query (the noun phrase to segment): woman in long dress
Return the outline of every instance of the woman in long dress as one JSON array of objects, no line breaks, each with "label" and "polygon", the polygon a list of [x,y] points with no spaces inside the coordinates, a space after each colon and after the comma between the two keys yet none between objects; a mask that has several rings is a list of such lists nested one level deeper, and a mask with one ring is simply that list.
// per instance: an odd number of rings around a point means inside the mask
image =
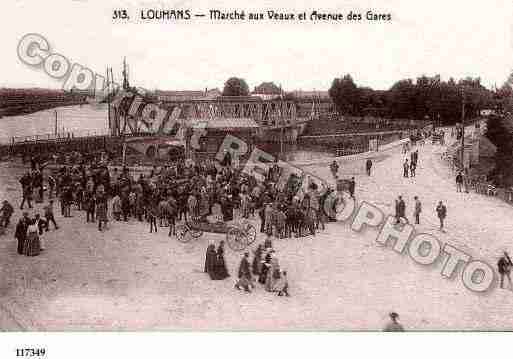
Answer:
[{"label": "woman in long dress", "polygon": [[266,279],[265,286],[266,291],[272,292],[281,276],[279,263],[277,258],[274,254],[274,251],[271,251],[271,258],[269,270],[268,270]]},{"label": "woman in long dress", "polygon": [[211,242],[208,246],[207,248],[206,255],[204,272],[209,274],[209,275],[212,280],[215,279],[215,275],[216,255],[216,251],[214,243]]},{"label": "woman in long dress", "polygon": [[228,278],[229,276],[224,257],[224,241],[221,241],[217,249],[216,255],[215,268],[215,277],[214,279],[218,280],[222,280]]},{"label": "woman in long dress", "polygon": [[257,276],[260,275],[262,266],[262,257],[264,250],[263,251],[263,247],[260,243],[254,253],[254,258],[252,264],[252,271],[253,275]]},{"label": "woman in long dress", "polygon": [[98,223],[98,230],[101,231],[102,229],[102,221],[104,224],[103,228],[105,228],[107,224],[108,220],[107,215],[107,199],[104,194],[100,192],[100,195],[97,196],[97,205],[96,212]]},{"label": "woman in long dress", "polygon": [[208,216],[210,209],[209,202],[209,198],[205,188],[204,186],[201,190],[201,194],[200,196],[198,206],[199,204],[199,213],[202,218],[206,218]]},{"label": "woman in long dress", "polygon": [[264,284],[266,283],[267,275],[271,265],[271,258],[272,260],[271,251],[273,249],[268,249],[263,261],[261,263],[261,269],[259,279],[259,283]]},{"label": "woman in long dress", "polygon": [[39,235],[39,230],[35,220],[31,220],[30,224],[27,229],[27,236],[24,244],[24,248],[23,253],[27,256],[35,256],[39,255],[41,250],[40,246]]}]

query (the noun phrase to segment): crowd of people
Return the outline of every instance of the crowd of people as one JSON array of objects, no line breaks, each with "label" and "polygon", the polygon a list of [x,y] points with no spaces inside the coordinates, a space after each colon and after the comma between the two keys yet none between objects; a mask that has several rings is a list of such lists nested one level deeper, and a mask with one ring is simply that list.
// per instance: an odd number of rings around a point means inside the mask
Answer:
[{"label": "crowd of people", "polygon": [[[237,280],[234,286],[236,289],[250,292],[256,287],[257,283],[262,284],[267,292],[275,292],[279,296],[289,296],[288,287],[287,272],[281,269],[276,252],[273,248],[271,236],[267,234],[267,237],[263,244],[260,244],[253,253],[253,259],[250,264],[250,253],[246,251],[242,257],[238,269],[237,276]],[[212,241],[208,246],[206,251],[204,272],[207,273],[212,280],[222,280],[230,277],[224,257],[224,241],[220,241],[218,248]]]},{"label": "crowd of people", "polygon": [[416,171],[418,164],[418,158],[419,154],[418,149],[410,152],[410,158],[406,157],[404,162],[403,163],[403,177],[406,178],[411,177],[415,177],[416,175]]},{"label": "crowd of people", "polygon": [[[225,161],[220,165],[211,159],[192,163],[177,163],[160,169],[154,168],[148,176],[142,173],[136,179],[127,168],[110,171],[107,166],[91,163],[60,167],[55,173],[48,176],[48,196],[53,199],[54,193],[60,202],[63,217],[70,217],[72,206],[86,212],[86,222],[98,222],[98,229],[102,230],[110,217],[117,221],[127,221],[131,219],[149,222],[151,232],[157,232],[160,226],[169,226],[169,235],[174,235],[176,222],[182,220],[207,221],[220,209],[216,221],[232,221],[236,211],[242,218],[254,218],[258,216],[261,221],[260,232],[272,234],[280,238],[313,235],[320,229],[324,229],[324,223],[328,220],[322,210],[323,200],[334,190],[320,187],[311,180],[306,188],[298,176],[291,174],[284,186],[277,186],[282,170],[276,165],[271,167],[262,183],[258,183],[255,177],[245,174]],[[35,184],[34,179],[39,171],[31,171],[22,177],[23,197],[21,209],[26,201],[31,208],[31,192],[39,183]],[[42,189],[39,198],[43,197]]]},{"label": "crowd of people", "polygon": [[[43,213],[36,213],[32,217],[25,211],[16,226],[14,235],[18,242],[18,254],[36,256],[45,250],[44,234],[50,230],[51,223],[58,230],[54,214],[54,199],[60,206],[61,216],[65,218],[74,216],[78,211],[85,212],[84,218],[87,224],[97,222],[99,231],[103,231],[109,221],[124,222],[132,220],[149,223],[149,230],[156,233],[164,227],[169,227],[168,236],[176,235],[175,227],[178,221],[221,222],[231,222],[235,217],[259,220],[261,233],[267,237],[266,244],[257,247],[252,265],[248,265],[249,252],[245,253],[240,263],[236,287],[249,291],[259,282],[269,291],[288,296],[287,273],[279,269],[278,260],[269,239],[314,236],[318,230],[324,230],[329,219],[323,211],[324,202],[333,190],[308,178],[300,178],[292,173],[285,182],[281,182],[282,169],[276,164],[270,166],[264,177],[264,181],[260,182],[253,176],[242,173],[241,169],[231,163],[230,154],[226,153],[223,161],[219,162],[212,160],[177,162],[161,168],[154,167],[148,175],[143,173],[135,175],[127,168],[109,169],[105,164],[95,161],[82,161],[73,165],[51,166],[45,169],[36,163],[20,179],[22,198],[19,208],[23,210],[27,204],[31,210],[34,202],[44,204]],[[213,280],[222,280],[229,277],[224,255],[224,240],[215,248],[214,244],[208,246],[205,264],[205,270]],[[1,209],[1,226],[7,226],[15,209],[6,200]]]}]

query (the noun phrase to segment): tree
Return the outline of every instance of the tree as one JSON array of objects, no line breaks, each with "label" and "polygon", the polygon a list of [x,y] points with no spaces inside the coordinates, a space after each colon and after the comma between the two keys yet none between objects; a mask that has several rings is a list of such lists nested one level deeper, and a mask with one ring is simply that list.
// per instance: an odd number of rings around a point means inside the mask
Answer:
[{"label": "tree", "polygon": [[513,135],[510,128],[503,123],[506,121],[512,121],[511,117],[505,117],[493,115],[488,118],[486,137],[488,137],[492,143],[496,144],[497,150],[495,157],[495,167],[491,174],[497,184],[503,186],[513,186]]},{"label": "tree", "polygon": [[273,82],[263,82],[258,86],[254,89],[253,93],[257,94],[272,95],[278,95],[282,94],[282,89]]},{"label": "tree", "polygon": [[442,82],[440,86],[440,101],[439,105],[438,112],[443,123],[453,125],[461,120],[462,98],[460,89],[453,78],[451,78],[446,82]]},{"label": "tree", "polygon": [[360,92],[358,88],[349,74],[347,74],[341,78],[337,78],[333,80],[331,88],[329,90],[329,94],[339,113],[349,115],[356,115],[360,113]]},{"label": "tree", "polygon": [[496,103],[496,108],[501,112],[511,112],[513,108],[513,89],[510,83],[506,82],[498,89],[496,89],[494,99]]},{"label": "tree", "polygon": [[225,96],[248,96],[249,94],[249,88],[245,80],[244,79],[235,77],[231,77],[225,82],[223,91],[222,95]]},{"label": "tree", "polygon": [[410,118],[414,117],[416,110],[416,105],[415,101],[416,89],[411,79],[407,79],[405,80],[401,80],[395,83],[388,92],[388,97],[389,111],[390,117],[395,118]]}]

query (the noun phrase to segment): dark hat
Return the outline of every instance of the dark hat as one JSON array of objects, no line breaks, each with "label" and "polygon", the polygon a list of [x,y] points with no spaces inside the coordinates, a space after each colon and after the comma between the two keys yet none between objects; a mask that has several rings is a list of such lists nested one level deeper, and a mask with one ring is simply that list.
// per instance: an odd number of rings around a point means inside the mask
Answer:
[{"label": "dark hat", "polygon": [[390,315],[389,316],[393,319],[397,319],[399,316],[396,312],[392,312],[388,314]]}]

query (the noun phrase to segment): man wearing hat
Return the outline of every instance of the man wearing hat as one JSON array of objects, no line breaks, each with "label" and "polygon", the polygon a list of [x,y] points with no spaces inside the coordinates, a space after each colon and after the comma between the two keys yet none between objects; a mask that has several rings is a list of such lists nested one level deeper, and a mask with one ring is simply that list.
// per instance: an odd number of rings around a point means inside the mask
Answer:
[{"label": "man wearing hat", "polygon": [[498,271],[500,275],[500,287],[502,290],[503,286],[504,279],[505,275],[508,279],[510,286],[510,288],[513,288],[513,284],[511,280],[510,272],[513,265],[513,264],[508,254],[504,251],[503,255],[499,260],[497,264],[498,266]]},{"label": "man wearing hat", "polygon": [[391,322],[387,324],[387,325],[384,329],[385,332],[403,332],[404,330],[403,326],[400,324],[398,322],[399,315],[395,312],[391,312],[389,315],[391,320]]},{"label": "man wearing hat", "polygon": [[15,232],[15,238],[16,238],[18,242],[17,249],[18,254],[23,254],[23,249],[27,234],[27,229],[29,225],[30,218],[28,216],[28,212],[23,212],[23,216],[19,221],[16,227]]},{"label": "man wearing hat", "polygon": [[6,200],[4,200],[3,203],[2,207],[0,209],[0,213],[2,214],[0,218],[0,227],[6,227],[10,224],[10,219],[14,210],[13,206]]},{"label": "man wearing hat", "polygon": [[249,260],[249,252],[245,252],[242,259],[239,268],[238,275],[239,281],[235,284],[235,288],[239,290],[243,287],[245,292],[251,292],[250,286],[254,287],[253,282],[252,284],[252,279]]}]

